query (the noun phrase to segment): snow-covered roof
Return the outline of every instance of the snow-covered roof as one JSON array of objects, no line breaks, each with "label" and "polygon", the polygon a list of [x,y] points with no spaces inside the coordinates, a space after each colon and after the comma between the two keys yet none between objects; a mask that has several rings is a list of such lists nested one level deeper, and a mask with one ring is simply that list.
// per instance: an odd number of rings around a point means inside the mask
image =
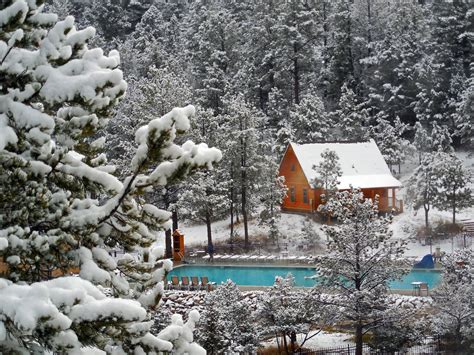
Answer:
[{"label": "snow-covered roof", "polygon": [[321,153],[327,149],[335,151],[338,156],[342,172],[342,176],[338,179],[339,183],[338,188],[342,190],[352,187],[357,188],[401,187],[402,185],[400,181],[393,177],[379,149],[374,141],[372,140],[366,142],[350,143],[319,143],[298,145],[294,143],[290,144],[298,160],[310,185],[318,173],[312,168],[322,160]]}]

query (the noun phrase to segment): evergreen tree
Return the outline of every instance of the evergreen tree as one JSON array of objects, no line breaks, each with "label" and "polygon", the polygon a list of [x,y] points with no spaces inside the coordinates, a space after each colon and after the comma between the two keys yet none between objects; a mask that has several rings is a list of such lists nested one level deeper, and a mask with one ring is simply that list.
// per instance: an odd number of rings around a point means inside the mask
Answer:
[{"label": "evergreen tree", "polygon": [[237,285],[230,280],[218,287],[214,292],[210,293],[205,297],[204,304],[205,309],[203,313],[202,322],[197,335],[200,342],[210,354],[249,353],[255,352],[258,342],[253,315],[248,306],[243,300],[243,296]]},{"label": "evergreen tree", "polygon": [[452,142],[451,135],[446,125],[439,126],[437,122],[433,121],[431,125],[431,151],[453,152]]},{"label": "evergreen tree", "polygon": [[327,57],[327,63],[323,70],[326,96],[330,104],[334,105],[342,100],[345,91],[354,89],[354,87],[347,87],[347,83],[354,83],[356,78],[354,66],[355,60],[353,51],[354,29],[352,15],[352,1],[348,0],[339,0],[330,5],[329,20],[330,33],[325,50],[328,52]]},{"label": "evergreen tree", "polygon": [[470,171],[463,167],[462,161],[453,154],[438,152],[436,155],[436,175],[439,180],[439,193],[435,202],[435,206],[440,210],[452,210],[452,223],[455,224],[456,218],[456,211],[464,208],[471,207],[473,202],[472,192],[469,186],[471,182],[471,176]]},{"label": "evergreen tree", "polygon": [[356,354],[362,354],[363,334],[369,330],[375,329],[390,312],[388,296],[389,286],[389,281],[401,277],[400,265],[396,261],[404,252],[403,242],[391,240],[391,233],[389,229],[389,219],[385,217],[379,217],[377,209],[378,201],[365,200],[361,191],[353,190],[338,193],[337,197],[328,201],[327,206],[328,211],[341,222],[336,226],[327,226],[326,231],[329,241],[327,246],[328,254],[318,260],[317,265],[320,283],[316,290],[322,293],[334,293],[338,296],[328,300],[322,295],[319,302],[339,307],[342,318],[350,322],[354,329],[356,346]]},{"label": "evergreen tree", "polygon": [[[107,58],[100,49],[88,49],[86,42],[94,36],[94,28],[77,31],[72,16],[58,22],[55,15],[42,13],[41,1],[4,1],[0,6],[3,21],[1,25],[0,56],[2,60],[0,94],[0,259],[6,263],[7,268],[0,282],[1,351],[6,353],[51,351],[64,353],[78,351],[85,345],[115,353],[176,351],[183,352],[203,352],[192,340],[192,331],[200,316],[191,311],[187,324],[174,317],[172,327],[156,336],[149,332],[151,324],[147,312],[158,306],[163,288],[162,279],[172,266],[169,262],[160,260],[160,250],[151,248],[161,230],[166,229],[170,214],[144,202],[139,195],[155,186],[163,187],[200,167],[209,166],[221,159],[220,151],[189,142],[179,146],[173,142],[177,134],[187,130],[194,107],[178,108],[140,128],[135,135],[138,148],[132,159],[131,174],[122,181],[114,176],[103,151],[104,139],[99,137],[100,131],[106,125],[112,109],[123,96],[126,86],[119,69],[119,54],[113,50]],[[108,253],[110,248],[143,253],[143,260],[137,260],[127,255],[114,260]],[[101,285],[110,289],[109,298],[95,285]],[[64,275],[77,270],[79,278]]]},{"label": "evergreen tree", "polygon": [[474,343],[474,331],[473,327],[474,315],[474,281],[473,276],[474,272],[472,263],[474,255],[471,250],[464,250],[447,256],[443,263],[444,269],[442,281],[431,294],[436,315],[432,317],[435,333],[442,336],[445,339],[460,352],[469,351]]},{"label": "evergreen tree", "polygon": [[413,144],[418,153],[419,162],[421,165],[422,158],[424,154],[424,153],[432,151],[431,150],[431,137],[429,136],[427,131],[419,121],[415,123],[414,128],[415,134],[413,140]]},{"label": "evergreen tree", "polygon": [[393,125],[381,117],[377,117],[377,125],[372,127],[372,135],[378,146],[385,160],[393,172],[393,165],[398,164],[400,174],[400,166],[405,157],[405,152],[409,146],[409,142],[403,138],[404,133],[408,130],[408,125],[402,123],[399,117],[396,118]]},{"label": "evergreen tree", "polygon": [[129,14],[127,10],[123,8],[120,4],[113,0],[104,0],[100,1],[92,1],[87,4],[82,15],[82,23],[88,26],[94,26],[97,30],[97,36],[94,40],[94,45],[100,45],[108,50],[117,48],[117,41],[123,39],[133,31],[133,27],[130,21]]},{"label": "evergreen tree", "polygon": [[404,1],[391,5],[383,4],[387,9],[385,13],[386,19],[382,34],[379,38],[370,45],[370,55],[363,59],[364,68],[365,84],[372,116],[382,116],[392,124],[397,116],[404,123],[415,124],[416,118],[413,108],[419,89],[416,84],[419,73],[419,63],[425,59],[428,33],[425,10],[418,4]]},{"label": "evergreen tree", "polygon": [[314,223],[311,219],[307,217],[303,222],[301,232],[302,237],[306,247],[310,250],[314,248],[319,242],[320,241],[320,237],[316,230],[314,228]]},{"label": "evergreen tree", "polygon": [[[323,199],[325,203],[327,202],[335,196],[338,190],[339,179],[342,175],[342,171],[341,167],[339,163],[339,158],[336,152],[328,149],[325,149],[321,154],[322,159],[318,165],[314,165],[312,169],[316,171],[316,176],[313,182],[314,186],[322,189],[324,195],[325,196],[321,195],[321,199]],[[321,207],[321,211],[324,211],[324,206],[322,203]]]},{"label": "evergreen tree", "polygon": [[439,182],[436,169],[436,154],[426,153],[423,157],[418,167],[410,178],[408,185],[408,191],[407,195],[412,202],[414,210],[418,210],[422,206],[425,213],[425,226],[427,230],[429,227],[429,222],[428,215],[431,208],[434,204],[439,194]]},{"label": "evergreen tree", "polygon": [[[320,329],[333,323],[335,313],[333,308],[318,308],[314,307],[314,299],[312,293],[308,292],[297,292],[294,288],[294,278],[290,273],[284,277],[276,276],[274,285],[266,291],[259,302],[259,306],[257,310],[257,317],[261,320],[262,332],[264,334],[276,335],[279,351],[280,352],[287,352],[290,347],[292,354],[303,347],[305,342],[320,333],[316,330],[312,336],[308,334],[311,330],[315,331],[314,326],[316,323]],[[296,334],[305,334],[303,341],[297,344]],[[281,335],[283,344],[278,342]]]},{"label": "evergreen tree", "polygon": [[353,90],[349,86],[345,82],[341,90],[341,96],[338,109],[333,113],[335,122],[340,134],[340,138],[344,141],[357,141],[366,140],[368,134],[366,126],[369,117],[368,112],[364,107],[364,103],[360,103],[360,102]]},{"label": "evergreen tree", "polygon": [[[227,163],[231,165],[228,170],[232,172],[231,180],[237,182],[235,187],[238,192],[244,227],[244,238],[246,250],[250,246],[248,226],[248,221],[251,214],[255,207],[259,197],[258,185],[256,177],[261,173],[264,162],[261,143],[261,129],[263,125],[264,119],[263,115],[249,105],[241,96],[229,99],[225,104],[225,111],[223,129],[226,133],[225,141],[229,148],[224,151],[229,158]],[[270,183],[275,183],[274,177]]]},{"label": "evergreen tree", "polygon": [[332,124],[327,114],[322,101],[314,91],[311,91],[310,93],[304,96],[299,103],[292,107],[290,111],[290,124],[293,128],[294,143],[303,144],[327,141],[331,138],[331,133]]}]

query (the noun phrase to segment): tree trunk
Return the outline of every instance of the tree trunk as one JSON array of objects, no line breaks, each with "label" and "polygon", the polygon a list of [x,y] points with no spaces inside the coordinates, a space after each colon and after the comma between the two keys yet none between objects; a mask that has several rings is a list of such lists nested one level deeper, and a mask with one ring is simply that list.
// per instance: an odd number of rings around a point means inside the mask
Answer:
[{"label": "tree trunk", "polygon": [[176,208],[174,208],[172,212],[172,230],[174,231],[178,229],[178,214]]},{"label": "tree trunk", "polygon": [[249,248],[249,243],[248,226],[247,205],[247,194],[246,181],[247,177],[246,176],[246,172],[245,168],[243,168],[242,173],[242,193],[241,197],[242,201],[241,200],[242,208],[242,214],[244,226],[244,231],[245,249],[248,250]]},{"label": "tree trunk", "polygon": [[231,249],[233,249],[234,226],[234,179],[233,164],[231,164],[230,169],[230,177],[231,181],[230,190],[230,233]]},{"label": "tree trunk", "polygon": [[300,88],[299,69],[299,65],[297,56],[298,50],[296,42],[293,46],[295,58],[293,60],[293,68],[294,88],[294,96],[295,104],[299,104],[300,102]]},{"label": "tree trunk", "polygon": [[[245,248],[248,252],[249,246],[248,223],[247,208],[247,172],[246,167],[247,169],[246,152],[246,141],[245,137],[240,139],[241,147],[241,162],[240,166],[241,172],[241,200],[242,214],[244,225],[244,240]],[[248,127],[243,123],[241,118],[240,127],[241,132]]]},{"label": "tree trunk", "polygon": [[208,250],[213,250],[212,235],[211,224],[211,216],[209,210],[206,210],[206,215],[205,215],[207,231],[208,246]]},{"label": "tree trunk", "polygon": [[[165,231],[165,257],[168,258],[172,258],[173,254],[172,247],[172,231],[173,230],[169,229]],[[166,191],[163,196],[164,203],[165,205],[165,209],[168,210],[170,205],[169,196],[169,195],[168,191]]]},{"label": "tree trunk", "polygon": [[283,342],[285,353],[286,354],[290,355],[289,354],[288,349],[287,339],[286,338],[286,334],[287,333],[283,332]]},{"label": "tree trunk", "polygon": [[294,331],[293,330],[290,334],[290,341],[291,353],[294,354],[296,349],[296,332]]},{"label": "tree trunk", "polygon": [[356,326],[355,343],[356,341],[356,350],[355,355],[362,355],[363,353],[363,328],[359,321],[359,323]]},{"label": "tree trunk", "polygon": [[453,188],[453,200],[452,205],[453,221],[453,225],[455,225],[456,208],[456,190],[457,189]]},{"label": "tree trunk", "polygon": [[371,11],[371,1],[373,0],[367,0],[367,18],[368,22],[367,31],[368,55],[369,57],[371,54],[371,50],[370,45],[372,41],[371,26],[371,18],[372,20]]},{"label": "tree trunk", "polygon": [[429,221],[428,217],[429,211],[430,208],[424,204],[425,218],[425,225],[427,230],[429,226]]}]

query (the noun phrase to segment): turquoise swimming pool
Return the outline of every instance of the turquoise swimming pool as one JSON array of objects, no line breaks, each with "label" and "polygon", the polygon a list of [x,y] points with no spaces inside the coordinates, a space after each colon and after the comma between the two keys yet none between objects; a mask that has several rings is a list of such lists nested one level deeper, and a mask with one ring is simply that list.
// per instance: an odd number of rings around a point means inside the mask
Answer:
[{"label": "turquoise swimming pool", "polygon": [[[238,285],[243,286],[272,286],[276,276],[285,276],[290,272],[295,279],[296,286],[301,287],[313,287],[318,280],[307,278],[315,275],[315,268],[309,267],[284,267],[270,266],[266,267],[248,266],[228,266],[184,265],[173,269],[168,276],[168,281],[173,274],[179,277],[186,276],[207,276],[209,280],[218,284],[230,279]],[[436,286],[441,280],[441,271],[412,270],[400,280],[394,281],[389,284],[392,289],[401,289],[408,290],[412,289],[412,282],[419,281],[428,283],[430,289]]]}]

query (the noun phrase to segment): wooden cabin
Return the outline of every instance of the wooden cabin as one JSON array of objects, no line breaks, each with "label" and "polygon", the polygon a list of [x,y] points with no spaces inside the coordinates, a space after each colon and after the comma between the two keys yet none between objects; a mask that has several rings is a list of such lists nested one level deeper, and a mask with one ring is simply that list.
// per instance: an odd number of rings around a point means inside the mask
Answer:
[{"label": "wooden cabin", "polygon": [[377,194],[379,198],[379,212],[403,212],[403,202],[397,198],[398,189],[403,185],[393,176],[375,142],[371,140],[366,142],[348,143],[319,143],[298,145],[290,142],[279,166],[279,175],[285,177],[285,183],[288,189],[287,194],[282,203],[282,207],[284,211],[305,212],[310,213],[316,211],[321,202],[322,189],[314,184],[314,180],[318,173],[312,168],[322,160],[321,153],[327,149],[335,151],[338,156],[342,172],[338,186],[339,191],[348,190],[352,187],[361,189],[365,197],[374,199]]}]

